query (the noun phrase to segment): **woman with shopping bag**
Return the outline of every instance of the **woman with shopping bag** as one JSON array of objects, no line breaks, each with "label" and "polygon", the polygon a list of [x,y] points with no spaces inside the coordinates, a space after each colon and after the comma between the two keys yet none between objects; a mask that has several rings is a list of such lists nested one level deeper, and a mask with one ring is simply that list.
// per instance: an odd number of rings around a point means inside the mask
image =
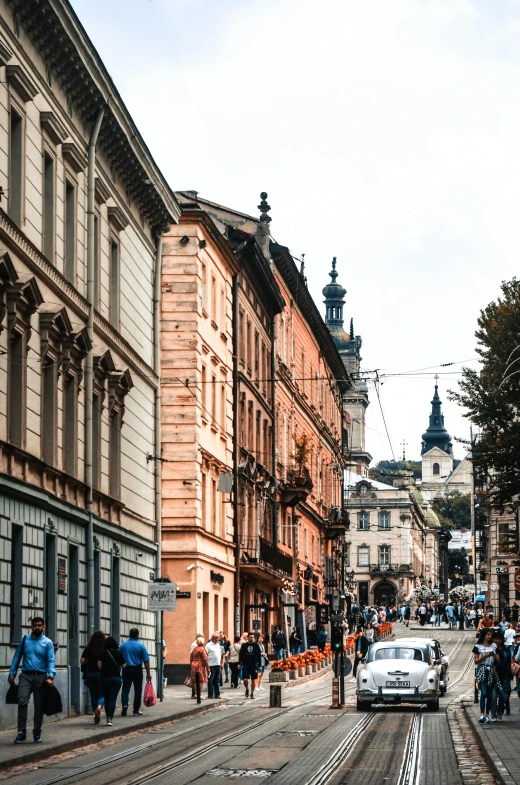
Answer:
[{"label": "woman with shopping bag", "polygon": [[198,704],[202,700],[201,693],[202,684],[207,682],[210,671],[207,654],[204,645],[204,637],[198,636],[195,641],[196,645],[192,650],[190,655],[191,677],[193,686],[195,689],[195,696]]}]

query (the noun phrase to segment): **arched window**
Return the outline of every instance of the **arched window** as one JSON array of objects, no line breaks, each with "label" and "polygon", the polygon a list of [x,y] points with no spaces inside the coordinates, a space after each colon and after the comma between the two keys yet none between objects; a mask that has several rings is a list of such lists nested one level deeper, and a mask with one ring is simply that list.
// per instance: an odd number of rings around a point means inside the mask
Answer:
[{"label": "arched window", "polygon": [[440,466],[438,463],[434,463],[433,466],[433,475],[436,476],[440,475]]}]

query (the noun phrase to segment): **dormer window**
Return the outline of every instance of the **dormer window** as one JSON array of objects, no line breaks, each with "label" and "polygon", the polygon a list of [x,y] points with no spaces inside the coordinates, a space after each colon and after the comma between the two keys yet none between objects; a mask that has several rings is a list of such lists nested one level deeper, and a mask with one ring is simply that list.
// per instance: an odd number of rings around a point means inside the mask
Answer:
[{"label": "dormer window", "polygon": [[359,494],[364,496],[365,495],[368,493],[368,486],[364,483],[359,486]]}]

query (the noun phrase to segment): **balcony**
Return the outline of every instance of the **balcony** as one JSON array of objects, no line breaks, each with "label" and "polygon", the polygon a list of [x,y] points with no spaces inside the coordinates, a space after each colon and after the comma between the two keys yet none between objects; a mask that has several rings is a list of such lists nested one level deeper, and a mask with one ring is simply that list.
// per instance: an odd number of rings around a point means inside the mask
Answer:
[{"label": "balcony", "polygon": [[307,466],[293,466],[288,467],[286,475],[286,481],[279,484],[279,490],[281,494],[280,500],[283,505],[294,507],[301,501],[305,501],[313,489],[313,483]]},{"label": "balcony", "polygon": [[369,571],[371,575],[381,575],[390,574],[394,575],[399,574],[413,574],[413,570],[412,565],[403,563],[399,564],[391,564],[381,563],[379,564],[373,564],[369,566]]},{"label": "balcony", "polygon": [[261,537],[256,538],[241,539],[241,569],[245,569],[252,568],[253,572],[266,570],[281,575],[292,577],[293,571],[293,559],[281,550]]}]

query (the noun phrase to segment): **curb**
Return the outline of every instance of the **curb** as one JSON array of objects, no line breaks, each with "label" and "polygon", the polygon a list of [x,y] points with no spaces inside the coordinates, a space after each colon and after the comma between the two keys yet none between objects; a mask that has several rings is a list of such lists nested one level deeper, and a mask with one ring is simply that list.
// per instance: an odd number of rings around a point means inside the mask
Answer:
[{"label": "curb", "polygon": [[[518,785],[517,781],[510,773],[502,761],[492,748],[491,750],[488,745],[480,744],[480,750],[490,767],[494,775],[502,785]],[[479,728],[467,705],[473,705],[463,701],[461,703],[466,717],[476,738],[480,740]]]},{"label": "curb", "polygon": [[[205,705],[200,708],[193,707],[182,712],[158,718],[147,720],[136,725],[129,725],[120,729],[101,732],[84,739],[76,739],[46,747],[35,744],[36,750],[17,756],[16,758],[0,761],[0,771],[5,771],[16,766],[40,761],[62,753],[88,746],[97,742],[128,735],[136,731],[179,720],[185,719],[214,709],[223,705],[221,701],[213,704]],[[87,717],[94,715],[81,715]]]}]

